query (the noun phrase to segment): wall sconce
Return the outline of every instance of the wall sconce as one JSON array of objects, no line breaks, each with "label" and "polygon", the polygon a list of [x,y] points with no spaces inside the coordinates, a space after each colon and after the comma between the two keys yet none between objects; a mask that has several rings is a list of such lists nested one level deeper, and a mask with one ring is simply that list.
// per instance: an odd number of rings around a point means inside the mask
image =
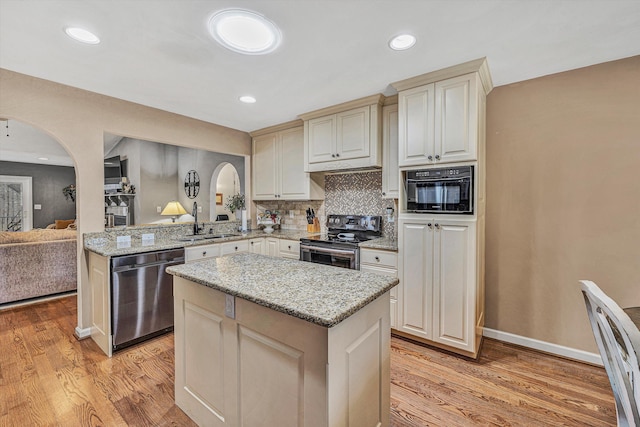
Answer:
[{"label": "wall sconce", "polygon": [[394,216],[393,218],[394,208],[392,207],[388,207],[386,208],[387,222],[391,223],[394,222]]},{"label": "wall sconce", "polygon": [[176,218],[180,215],[186,214],[187,213],[181,204],[177,201],[170,201],[165,207],[162,211],[160,215],[167,216],[172,216],[172,222],[176,223],[175,222]]}]

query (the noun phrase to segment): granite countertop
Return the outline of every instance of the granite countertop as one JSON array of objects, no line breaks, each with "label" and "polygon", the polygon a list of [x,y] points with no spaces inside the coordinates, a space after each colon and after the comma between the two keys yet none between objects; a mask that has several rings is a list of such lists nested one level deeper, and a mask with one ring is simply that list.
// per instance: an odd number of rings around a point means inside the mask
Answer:
[{"label": "granite countertop", "polygon": [[392,251],[398,252],[398,245],[397,238],[391,237],[380,237],[382,238],[373,239],[359,244],[359,248],[370,249],[376,249]]},{"label": "granite countertop", "polygon": [[214,258],[193,263],[174,266],[167,268],[168,273],[307,321],[325,327],[335,326],[389,290],[399,282],[397,278],[301,261],[246,253]]},{"label": "granite countertop", "polygon": [[229,236],[223,238],[181,241],[177,236],[165,235],[156,235],[153,240],[143,240],[140,235],[132,233],[130,244],[118,244],[115,239],[102,238],[98,237],[85,238],[84,243],[84,249],[85,249],[103,256],[119,256],[154,251],[180,248],[221,243],[229,241],[245,240],[254,238],[271,237],[281,239],[298,240],[302,237],[305,237],[319,233],[310,233],[300,230],[278,230],[271,233],[266,233],[261,230],[254,230],[243,233],[221,233]]}]

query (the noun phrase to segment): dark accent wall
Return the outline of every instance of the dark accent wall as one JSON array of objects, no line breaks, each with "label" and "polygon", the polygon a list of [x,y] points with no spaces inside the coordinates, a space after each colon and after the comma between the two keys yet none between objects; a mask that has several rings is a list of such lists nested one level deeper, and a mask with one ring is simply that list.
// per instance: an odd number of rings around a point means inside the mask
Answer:
[{"label": "dark accent wall", "polygon": [[65,199],[61,189],[76,182],[75,169],[71,167],[0,161],[0,175],[21,176],[28,176],[32,177],[33,204],[41,204],[41,210],[33,210],[33,228],[44,228],[58,219],[63,220],[76,218],[76,203]]}]

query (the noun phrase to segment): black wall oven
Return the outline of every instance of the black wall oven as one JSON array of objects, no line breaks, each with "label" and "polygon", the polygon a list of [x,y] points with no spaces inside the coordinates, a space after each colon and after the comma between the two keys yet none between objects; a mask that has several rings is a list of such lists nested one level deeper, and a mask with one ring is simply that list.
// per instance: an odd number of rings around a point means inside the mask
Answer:
[{"label": "black wall oven", "polygon": [[458,166],[457,167],[439,168],[420,170],[407,171],[405,179],[406,202],[405,211],[419,213],[473,214],[473,196],[474,166]]}]

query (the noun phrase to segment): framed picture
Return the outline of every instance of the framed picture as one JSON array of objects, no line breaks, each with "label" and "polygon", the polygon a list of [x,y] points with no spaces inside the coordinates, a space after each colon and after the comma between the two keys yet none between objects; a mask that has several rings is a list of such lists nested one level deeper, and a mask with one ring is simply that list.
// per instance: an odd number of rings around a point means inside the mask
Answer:
[{"label": "framed picture", "polygon": [[223,203],[223,194],[221,193],[216,193],[216,205],[222,205]]}]

